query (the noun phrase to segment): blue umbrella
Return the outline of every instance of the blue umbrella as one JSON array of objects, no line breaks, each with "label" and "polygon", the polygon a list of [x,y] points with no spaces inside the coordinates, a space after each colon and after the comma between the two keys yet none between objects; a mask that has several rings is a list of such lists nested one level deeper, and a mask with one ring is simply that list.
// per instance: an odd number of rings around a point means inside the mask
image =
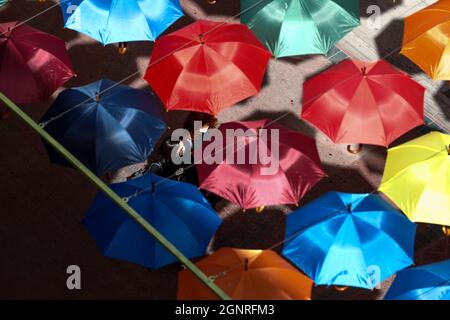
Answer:
[{"label": "blue umbrella", "polygon": [[[166,125],[161,118],[157,100],[148,92],[123,85],[119,85],[109,80],[101,80],[82,87],[67,89],[60,94],[41,120],[48,132],[71,152],[92,171],[99,175],[116,170],[125,166],[145,161],[166,129]],[[54,149],[46,145],[47,150],[51,161],[66,165],[67,163]]]},{"label": "blue umbrella", "polygon": [[330,192],[304,207],[297,210],[289,215],[287,219],[286,241],[282,254],[304,271],[318,285],[334,285],[358,287],[372,289],[379,283],[399,270],[407,267],[413,263],[413,253],[416,225],[378,196],[371,194],[351,194]]},{"label": "blue umbrella", "polygon": [[445,260],[445,261],[407,269],[398,273],[385,298],[387,300],[450,300],[450,260]]},{"label": "blue umbrella", "polygon": [[85,34],[95,39],[105,45],[111,43],[135,41],[153,41],[172,24],[184,14],[178,0],[70,0],[61,2],[61,6],[66,28],[72,29]]},{"label": "blue umbrella", "polygon": [[[194,185],[163,178],[153,174],[149,174],[142,177],[125,182],[111,185],[112,189],[122,197],[128,197],[128,203],[183,253],[188,259],[204,255],[210,241],[221,223],[221,219]],[[104,255],[136,263],[151,268],[156,268],[178,261],[175,257],[170,253],[153,237],[118,207],[103,193],[99,193],[84,219],[83,223],[97,243]]]}]

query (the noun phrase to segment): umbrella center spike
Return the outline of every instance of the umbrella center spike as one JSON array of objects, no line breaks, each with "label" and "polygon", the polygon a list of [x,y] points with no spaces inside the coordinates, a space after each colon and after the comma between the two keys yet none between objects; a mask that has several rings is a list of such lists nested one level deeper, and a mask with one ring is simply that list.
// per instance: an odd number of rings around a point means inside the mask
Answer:
[{"label": "umbrella center spike", "polygon": [[5,31],[4,35],[6,38],[10,38],[12,34],[12,30],[11,27],[8,27],[6,33]]},{"label": "umbrella center spike", "polygon": [[448,145],[447,146],[447,152],[450,157],[450,144]]},{"label": "umbrella center spike", "polygon": [[204,45],[205,41],[205,38],[203,33],[199,34],[199,41],[201,45]]},{"label": "umbrella center spike", "polygon": [[347,209],[348,213],[352,213],[352,204],[351,203],[347,205]]},{"label": "umbrella center spike", "polygon": [[248,271],[248,268],[249,260],[250,259],[246,258],[244,264],[244,270],[247,271]]},{"label": "umbrella center spike", "polygon": [[367,69],[365,66],[361,68],[361,72],[363,76],[366,76],[367,74]]},{"label": "umbrella center spike", "polygon": [[97,92],[96,91],[95,96],[94,98],[96,102],[99,102],[100,100],[100,94],[101,93]]}]

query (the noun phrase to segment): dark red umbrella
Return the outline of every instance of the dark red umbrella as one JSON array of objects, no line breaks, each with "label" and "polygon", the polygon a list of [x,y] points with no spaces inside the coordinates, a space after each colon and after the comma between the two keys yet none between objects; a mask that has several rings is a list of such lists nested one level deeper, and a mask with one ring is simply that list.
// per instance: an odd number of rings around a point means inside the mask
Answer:
[{"label": "dark red umbrella", "polygon": [[318,128],[331,138],[335,143],[360,144],[369,144],[387,146],[406,132],[424,123],[424,98],[425,88],[413,80],[405,73],[395,68],[385,61],[368,62],[351,60],[346,60],[318,75],[306,81],[304,85],[302,117]]},{"label": "dark red umbrella", "polygon": [[186,110],[201,112],[217,115],[222,110],[258,93],[271,54],[259,41],[245,25],[237,24],[230,24],[200,20],[180,30],[158,39],[155,43],[149,66],[146,73],[145,78],[163,102],[167,109]]},{"label": "dark red umbrella", "polygon": [[[249,122],[233,122],[222,124],[219,129],[224,139],[223,161],[217,161],[213,164],[206,164],[211,161],[207,157],[207,149],[215,142],[203,142],[203,160],[197,166],[200,188],[210,191],[236,204],[245,209],[265,206],[285,204],[297,204],[309,189],[325,176],[315,144],[315,140],[297,132],[292,131],[276,124],[271,124],[269,119]],[[245,137],[237,138],[233,140],[227,136],[227,132],[238,132],[235,130],[242,130],[248,133]],[[278,130],[279,138],[272,141],[273,130]],[[261,150],[256,157],[252,157],[254,149]],[[211,158],[219,160],[214,157],[221,151],[216,149]],[[238,165],[239,154],[244,156]],[[265,134],[261,133],[261,128],[267,129]]]},{"label": "dark red umbrella", "polygon": [[54,91],[75,75],[65,45],[64,41],[54,36],[35,29],[27,25],[16,22],[11,22],[7,23],[0,23],[0,90],[14,102],[18,104],[22,104],[44,102],[48,100]]}]

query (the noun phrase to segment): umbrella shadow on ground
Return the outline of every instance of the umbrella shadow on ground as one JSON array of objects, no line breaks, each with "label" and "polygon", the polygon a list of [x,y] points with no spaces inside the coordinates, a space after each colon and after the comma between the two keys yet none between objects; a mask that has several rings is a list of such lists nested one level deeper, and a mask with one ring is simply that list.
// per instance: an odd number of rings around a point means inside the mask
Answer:
[{"label": "umbrella shadow on ground", "polygon": [[[295,66],[300,66],[301,64],[308,63],[308,61],[309,61],[321,55],[307,54],[309,55],[300,55],[296,56],[282,57],[276,59],[278,60],[282,60],[280,61],[285,62]],[[324,58],[326,58],[326,55],[323,55]]]},{"label": "umbrella shadow on ground", "polygon": [[433,97],[436,102],[447,120],[450,121],[450,83],[446,81],[445,80],[434,95]]},{"label": "umbrella shadow on ground", "polygon": [[371,17],[374,13],[374,12],[367,10],[372,6],[377,6],[381,9],[381,13],[383,14],[389,11],[394,9],[399,6],[403,5],[404,1],[402,0],[395,0],[391,1],[381,0],[360,0],[360,16],[366,18]]},{"label": "umbrella shadow on ground", "polygon": [[[232,17],[238,15],[240,12],[240,0],[192,0],[207,16],[223,16]],[[192,10],[194,9],[195,14],[195,8],[188,8]]]},{"label": "umbrella shadow on ground", "polygon": [[400,54],[401,48],[402,48],[404,28],[404,21],[401,19],[394,19],[391,23],[384,28],[375,39],[378,54],[380,58],[386,60],[398,68],[412,75],[422,73],[422,70],[406,57]]},{"label": "umbrella shadow on ground", "polygon": [[377,187],[363,176],[360,171],[353,168],[327,164],[323,162],[322,166],[327,176],[320,181],[309,191],[301,201],[301,205],[304,205],[314,200],[328,192],[337,191],[337,192],[354,193],[370,193]]},{"label": "umbrella shadow on ground", "polygon": [[[291,111],[282,110],[277,112],[271,111],[258,110],[240,120],[241,121],[253,121],[265,119],[270,119],[275,123],[283,126],[290,130],[297,131],[306,135],[310,137],[314,138],[316,134],[315,129],[307,123],[300,119],[298,115]],[[291,101],[291,104],[294,105],[295,101]]]}]

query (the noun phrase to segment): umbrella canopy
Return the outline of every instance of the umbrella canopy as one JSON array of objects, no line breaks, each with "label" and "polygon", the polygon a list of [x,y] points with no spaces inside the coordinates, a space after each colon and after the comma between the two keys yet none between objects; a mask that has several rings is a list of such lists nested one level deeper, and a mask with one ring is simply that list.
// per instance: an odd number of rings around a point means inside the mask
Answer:
[{"label": "umbrella canopy", "polygon": [[[150,93],[118,84],[110,80],[103,79],[85,86],[65,90],[60,94],[41,120],[46,130],[57,140],[70,151],[92,171],[99,175],[119,169],[125,166],[146,161],[161,136],[167,128],[158,111],[158,102]],[[62,164],[68,164],[52,147],[46,147],[51,161]]]},{"label": "umbrella canopy", "polygon": [[65,27],[85,34],[105,45],[112,43],[136,41],[153,41],[172,24],[183,15],[179,0],[118,0],[114,1],[94,0],[71,0],[71,1],[61,1],[61,7],[65,23]]},{"label": "umbrella canopy", "polygon": [[412,221],[450,226],[450,135],[437,132],[432,132],[396,147],[389,149],[385,169],[379,190],[392,200]]},{"label": "umbrella canopy", "polygon": [[450,260],[440,262],[431,264],[407,269],[403,270],[399,272],[385,297],[385,300],[450,300]]},{"label": "umbrella canopy", "polygon": [[[312,281],[293,267],[276,253],[270,250],[247,250],[227,248],[222,248],[196,264],[206,275],[215,277],[214,282],[234,300],[310,300],[312,288]],[[187,269],[179,273],[177,300],[212,300],[218,298]]]},{"label": "umbrella canopy", "polygon": [[368,62],[351,60],[346,60],[318,75],[306,81],[304,85],[302,117],[320,129],[336,143],[361,144],[369,144],[387,146],[406,132],[424,123],[424,98],[425,88],[413,80],[405,73],[398,70],[385,61]]},{"label": "umbrella canopy", "polygon": [[245,25],[231,24],[200,20],[182,29],[161,38],[156,41],[145,77],[153,89],[157,93],[168,110],[175,109],[202,112],[216,115],[221,111],[259,92],[266,67],[271,55]]},{"label": "umbrella canopy", "polygon": [[17,104],[23,104],[44,102],[48,100],[53,93],[67,81],[75,75],[65,45],[64,41],[54,36],[35,29],[27,25],[16,22],[0,23],[0,91]]},{"label": "umbrella canopy", "polygon": [[434,80],[450,80],[450,0],[441,0],[405,18],[404,23],[405,24],[403,42],[401,53],[410,59]]},{"label": "umbrella canopy", "polygon": [[358,0],[321,0],[317,1],[303,0],[264,0],[257,3],[253,0],[241,0],[241,22],[247,25],[276,57],[280,57],[311,54],[325,54],[341,39],[354,28],[360,25],[360,9]]},{"label": "umbrella canopy", "polygon": [[[112,190],[122,197],[129,197],[128,204],[140,214],[187,257],[192,258],[204,255],[210,241],[221,223],[221,219],[194,185],[163,178],[152,174],[148,174],[139,178],[116,184],[111,185]],[[158,268],[176,262],[177,259],[130,217],[126,214],[105,195],[101,191],[88,211],[83,223],[96,242],[104,255],[115,258],[125,260],[151,268]]]},{"label": "umbrella canopy", "polygon": [[348,286],[372,289],[379,283],[399,270],[409,266],[413,263],[414,241],[416,226],[399,212],[376,195],[370,194],[349,194],[334,192],[329,192],[315,201],[295,211],[288,216],[286,230],[286,241],[282,254],[301,269],[319,285],[331,285]]},{"label": "umbrella canopy", "polygon": [[[224,143],[226,155],[223,160],[212,163],[206,158],[197,166],[197,170],[201,188],[212,192],[236,204],[245,209],[265,206],[285,204],[298,204],[299,200],[319,181],[325,176],[315,144],[315,140],[297,132],[291,131],[266,119],[257,121],[241,122],[233,122],[222,124],[219,129],[223,137],[227,137],[227,131],[246,133],[246,136],[225,139]],[[206,142],[202,144],[204,151],[212,146],[211,143]],[[263,135],[258,134],[262,128],[266,129],[267,134]],[[278,132],[278,140],[273,140],[272,134]],[[218,155],[220,150],[215,150]]]}]

